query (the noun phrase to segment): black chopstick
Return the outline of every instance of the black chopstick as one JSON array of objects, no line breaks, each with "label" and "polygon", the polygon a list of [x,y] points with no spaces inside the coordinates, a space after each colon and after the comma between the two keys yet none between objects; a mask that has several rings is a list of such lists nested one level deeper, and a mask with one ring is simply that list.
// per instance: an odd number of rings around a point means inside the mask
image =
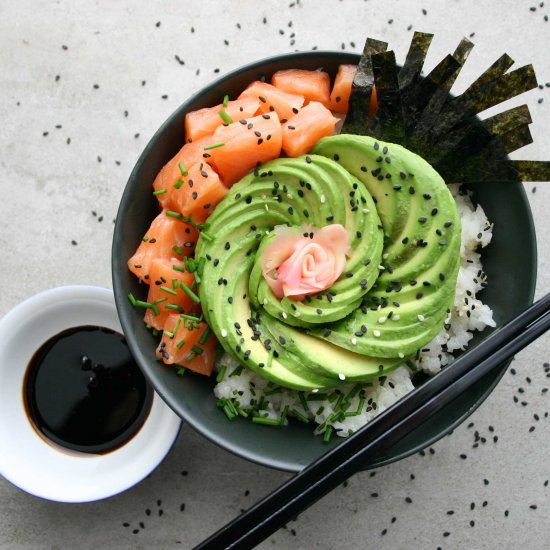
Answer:
[{"label": "black chopstick", "polygon": [[476,347],[460,356],[450,367],[445,369],[396,403],[354,434],[282,485],[247,511],[222,528],[196,547],[198,549],[251,548],[266,538],[280,527],[366,465],[382,451],[392,446],[425,420],[451,402],[485,375],[500,365],[550,328],[550,294],[548,294],[506,325],[496,330]]}]

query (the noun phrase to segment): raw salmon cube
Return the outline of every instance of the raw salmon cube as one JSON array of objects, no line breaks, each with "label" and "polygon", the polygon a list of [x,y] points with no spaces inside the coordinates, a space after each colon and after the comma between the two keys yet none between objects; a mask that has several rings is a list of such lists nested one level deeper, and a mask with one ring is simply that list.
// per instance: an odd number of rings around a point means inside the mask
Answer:
[{"label": "raw salmon cube", "polygon": [[271,83],[278,88],[288,93],[303,96],[307,102],[312,101],[318,101],[329,108],[330,100],[330,80],[329,76],[326,72],[319,70],[314,71],[298,69],[290,69],[278,71],[272,77]]},{"label": "raw salmon cube", "polygon": [[293,157],[297,157],[310,151],[319,139],[333,134],[335,125],[338,119],[334,117],[330,111],[319,102],[312,101],[304,107],[295,115],[282,125],[282,132],[283,136],[282,147],[288,156]]},{"label": "raw salmon cube", "polygon": [[238,181],[257,165],[276,158],[280,156],[282,140],[282,134],[280,122],[276,111],[247,119],[243,119],[227,126],[219,126],[213,136],[214,143],[223,143],[224,145],[211,150],[212,157],[222,180],[229,187]]},{"label": "raw salmon cube", "polygon": [[229,101],[226,107],[222,104],[212,107],[200,109],[186,114],[185,119],[185,131],[186,141],[193,141],[212,134],[220,125],[224,124],[223,112],[233,121],[252,116],[256,113],[259,107],[260,100],[249,97],[233,101]]}]

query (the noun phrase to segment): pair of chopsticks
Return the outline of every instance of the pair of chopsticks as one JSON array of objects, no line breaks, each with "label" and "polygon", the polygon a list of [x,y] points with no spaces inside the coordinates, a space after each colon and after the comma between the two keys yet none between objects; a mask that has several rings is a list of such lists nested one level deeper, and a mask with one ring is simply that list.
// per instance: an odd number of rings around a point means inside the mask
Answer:
[{"label": "pair of chopsticks", "polygon": [[365,466],[381,452],[389,448],[476,383],[485,375],[513,356],[550,328],[550,294],[547,294],[506,325],[496,330],[476,347],[463,354],[449,366],[407,395],[329,452],[324,455],[282,485],[262,500],[198,545],[196,549],[251,548],[260,543],[279,528]]}]

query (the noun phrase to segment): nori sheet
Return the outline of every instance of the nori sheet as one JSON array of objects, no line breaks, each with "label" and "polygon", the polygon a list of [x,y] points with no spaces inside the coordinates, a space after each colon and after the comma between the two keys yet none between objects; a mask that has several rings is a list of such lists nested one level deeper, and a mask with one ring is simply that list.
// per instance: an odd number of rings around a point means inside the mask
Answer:
[{"label": "nori sheet", "polygon": [[[461,94],[454,97],[451,90],[474,45],[465,37],[452,54],[444,57],[428,75],[422,76],[422,69],[434,35],[415,31],[403,67],[397,66],[394,51],[387,51],[387,44],[373,39],[367,40],[352,88],[349,111],[341,132],[371,135],[380,139],[399,143],[417,153],[433,165],[448,182],[473,182],[550,181],[550,162],[510,160],[507,155],[532,142],[529,126],[532,119],[527,105],[520,105],[481,120],[479,114],[489,108],[536,87],[537,82],[533,67],[528,65],[509,71],[515,61],[505,53],[489,67]],[[377,88],[378,111],[369,119],[368,114],[373,87]]]},{"label": "nori sheet", "polygon": [[348,113],[345,122],[345,129],[342,130],[343,133],[358,134],[365,134],[369,124],[368,112],[370,107],[372,90],[374,85],[374,77],[371,58],[373,54],[384,52],[387,48],[387,43],[376,40],[377,39],[367,38],[361,58],[359,62],[352,86],[352,91],[349,101]]}]

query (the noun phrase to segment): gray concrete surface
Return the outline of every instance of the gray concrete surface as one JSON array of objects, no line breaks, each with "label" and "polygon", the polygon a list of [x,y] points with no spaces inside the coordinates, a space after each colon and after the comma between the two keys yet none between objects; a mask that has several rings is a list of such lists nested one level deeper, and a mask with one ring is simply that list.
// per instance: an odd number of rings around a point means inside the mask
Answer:
[{"label": "gray concrete surface", "polygon": [[[506,50],[519,64],[534,63],[541,83],[550,82],[550,23],[544,20],[550,9],[537,1],[391,1],[368,0],[203,1],[81,2],[34,0],[0,0],[0,259],[3,276],[0,316],[31,293],[59,285],[82,282],[110,287],[110,240],[119,198],[134,162],[156,128],[185,98],[220,73],[271,54],[309,48],[360,50],[366,34],[389,41],[400,56],[405,53],[413,28],[437,33],[427,64],[453,50],[461,37],[472,35],[476,46],[456,87],[462,90],[470,78]],[[372,473],[360,473],[264,543],[261,548],[375,548],[379,549],[508,548],[544,549],[550,546],[549,421],[550,395],[540,391],[550,383],[543,370],[550,340],[547,335],[515,358],[516,376],[508,373],[486,403],[471,417],[474,427],[464,425],[426,451]],[[148,479],[125,493],[105,501],[83,505],[62,505],[35,499],[0,479],[0,548],[189,548],[289,477],[285,474],[250,464],[218,448],[186,428],[168,458]],[[535,219],[540,257],[537,296],[550,291],[550,258],[549,185],[528,183],[527,190]],[[517,154],[517,158],[550,159],[550,87],[526,95],[535,120],[531,128],[536,142]],[[475,429],[487,442],[473,450]],[[528,405],[514,403],[514,395]]]}]

